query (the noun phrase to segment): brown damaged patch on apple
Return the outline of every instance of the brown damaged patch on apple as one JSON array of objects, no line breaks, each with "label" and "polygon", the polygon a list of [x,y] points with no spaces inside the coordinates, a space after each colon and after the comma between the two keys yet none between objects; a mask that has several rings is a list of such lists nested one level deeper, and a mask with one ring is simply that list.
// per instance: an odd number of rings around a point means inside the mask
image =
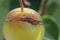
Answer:
[{"label": "brown damaged patch on apple", "polygon": [[41,25],[42,23],[42,22],[38,17],[37,18],[35,14],[29,13],[30,14],[26,13],[15,12],[13,13],[8,15],[6,19],[6,21],[7,21],[11,22],[15,20],[25,22],[27,22],[34,25]]}]

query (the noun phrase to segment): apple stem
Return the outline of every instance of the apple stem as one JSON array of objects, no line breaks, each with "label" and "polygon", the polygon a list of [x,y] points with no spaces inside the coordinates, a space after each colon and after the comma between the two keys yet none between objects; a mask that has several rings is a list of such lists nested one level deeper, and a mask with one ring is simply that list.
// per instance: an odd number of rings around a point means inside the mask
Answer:
[{"label": "apple stem", "polygon": [[23,4],[23,0],[19,0],[19,1],[21,8],[21,12],[23,12],[23,6],[24,8]]}]

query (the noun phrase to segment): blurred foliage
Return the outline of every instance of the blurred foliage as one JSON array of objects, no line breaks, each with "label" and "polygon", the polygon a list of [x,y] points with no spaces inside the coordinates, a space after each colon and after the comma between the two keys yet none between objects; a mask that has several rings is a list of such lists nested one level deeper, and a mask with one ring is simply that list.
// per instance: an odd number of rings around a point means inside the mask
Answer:
[{"label": "blurred foliage", "polygon": [[[48,0],[48,4],[47,7],[48,5],[46,13],[44,17],[42,17],[45,27],[46,31],[45,29],[45,35],[44,40],[60,40],[60,30],[59,32],[60,28],[60,0]],[[15,8],[18,8],[19,7],[19,3],[18,0],[0,0],[0,40],[2,40],[3,36],[3,32],[2,28],[3,30],[3,25],[5,18],[9,11]],[[37,11],[40,10],[41,4],[41,0],[27,0],[31,3],[31,7],[29,7]]]},{"label": "blurred foliage", "polygon": [[[31,4],[30,8],[34,9],[34,10],[38,11],[40,7],[41,0],[26,0],[29,1]],[[20,7],[19,2],[18,0],[10,0],[10,10],[11,10],[15,8]],[[38,6],[38,4],[39,4],[39,5]]]},{"label": "blurred foliage", "polygon": [[[46,31],[45,35],[48,35],[47,33],[47,31],[50,35],[52,37],[53,37],[54,40],[58,40],[58,37],[59,31],[55,21],[57,21],[52,17],[50,17],[46,15],[46,16],[43,17],[43,21],[45,26]],[[53,39],[50,38],[50,39],[51,40]],[[50,37],[48,36],[46,36],[48,37]]]}]

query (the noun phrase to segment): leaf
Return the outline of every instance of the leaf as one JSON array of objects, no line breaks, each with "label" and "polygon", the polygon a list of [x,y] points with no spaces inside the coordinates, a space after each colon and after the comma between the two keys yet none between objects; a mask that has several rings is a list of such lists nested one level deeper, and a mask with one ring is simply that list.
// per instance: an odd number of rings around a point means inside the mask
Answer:
[{"label": "leaf", "polygon": [[[58,26],[59,32],[58,37],[59,35],[58,40],[60,40],[60,0],[53,0],[55,1],[51,0],[52,1],[49,0],[50,2],[51,3],[47,2],[49,3],[48,6],[47,10],[46,13],[47,11],[46,15],[54,17],[56,19],[56,23]],[[54,4],[54,5],[53,6],[53,4]]]},{"label": "leaf", "polygon": [[[56,40],[58,40],[58,36],[59,32],[58,27],[56,23],[56,20],[52,17],[50,17],[46,15],[46,16],[43,17],[43,21],[45,26],[46,31]],[[49,37],[49,36],[48,35],[48,37]]]},{"label": "leaf", "polygon": [[48,31],[45,31],[45,35],[44,40],[55,40],[52,36]]},{"label": "leaf", "polygon": [[47,9],[47,14],[50,15],[54,15],[55,10],[56,11],[58,4],[57,6],[56,2],[54,2],[50,4]]}]

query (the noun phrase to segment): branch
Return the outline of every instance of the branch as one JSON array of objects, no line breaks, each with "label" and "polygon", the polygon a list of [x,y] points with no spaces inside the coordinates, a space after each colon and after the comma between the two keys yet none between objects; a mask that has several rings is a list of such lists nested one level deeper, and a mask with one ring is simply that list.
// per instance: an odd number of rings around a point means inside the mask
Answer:
[{"label": "branch", "polygon": [[41,16],[44,16],[47,8],[47,4],[48,0],[42,0],[44,1],[42,9]]},{"label": "branch", "polygon": [[[24,7],[29,8],[31,5],[31,3],[26,0],[19,0],[20,6],[24,6]],[[22,1],[22,2],[21,3],[21,1]],[[24,5],[22,5],[22,4],[23,4]]]},{"label": "branch", "polygon": [[24,7],[25,7],[29,8],[31,5],[31,3],[26,0],[22,0],[23,2]]}]

